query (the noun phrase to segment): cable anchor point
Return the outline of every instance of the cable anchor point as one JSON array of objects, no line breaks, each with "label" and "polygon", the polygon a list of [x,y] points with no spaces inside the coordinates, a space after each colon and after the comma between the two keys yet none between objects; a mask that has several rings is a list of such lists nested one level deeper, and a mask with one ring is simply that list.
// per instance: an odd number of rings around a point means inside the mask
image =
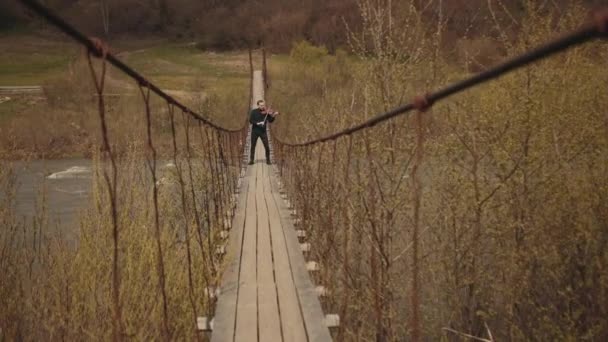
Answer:
[{"label": "cable anchor point", "polygon": [[413,101],[413,107],[417,110],[421,112],[426,112],[433,105],[433,101],[429,100],[429,98],[428,94],[423,94],[425,95],[421,95],[415,96],[415,97]]},{"label": "cable anchor point", "polygon": [[89,51],[94,55],[99,58],[104,58],[104,60],[109,53],[109,46],[99,38],[95,37],[90,37],[89,40],[90,40],[92,44],[93,45],[89,47]]}]

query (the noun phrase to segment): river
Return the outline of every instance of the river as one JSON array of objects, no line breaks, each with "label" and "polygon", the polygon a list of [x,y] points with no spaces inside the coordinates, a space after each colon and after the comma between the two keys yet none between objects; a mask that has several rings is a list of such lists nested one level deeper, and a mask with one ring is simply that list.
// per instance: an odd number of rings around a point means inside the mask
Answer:
[{"label": "river", "polygon": [[86,208],[89,202],[93,174],[92,169],[92,161],[87,159],[60,159],[58,160],[37,160],[25,162],[17,162],[13,163],[17,183],[16,206],[16,214],[30,224],[37,212],[40,212],[40,206],[42,195],[46,196],[46,209],[50,223],[57,223],[58,227],[73,228],[80,210]]}]

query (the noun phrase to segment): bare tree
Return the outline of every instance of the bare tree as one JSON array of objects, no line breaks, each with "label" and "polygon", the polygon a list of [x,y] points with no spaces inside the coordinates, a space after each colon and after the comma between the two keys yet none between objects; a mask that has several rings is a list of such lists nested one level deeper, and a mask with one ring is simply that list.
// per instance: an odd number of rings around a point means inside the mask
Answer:
[{"label": "bare tree", "polygon": [[110,17],[110,8],[108,4],[107,0],[100,0],[100,7],[104,32],[106,39],[109,35]]}]

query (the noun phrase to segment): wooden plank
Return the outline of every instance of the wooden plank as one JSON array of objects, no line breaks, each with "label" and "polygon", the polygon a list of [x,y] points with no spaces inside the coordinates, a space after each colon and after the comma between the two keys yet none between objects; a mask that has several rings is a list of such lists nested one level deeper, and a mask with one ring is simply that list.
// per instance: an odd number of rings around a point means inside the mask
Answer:
[{"label": "wooden plank", "polygon": [[249,179],[249,189],[247,195],[247,209],[245,218],[243,244],[242,251],[236,319],[235,341],[251,341],[257,339],[257,286],[256,282],[257,272],[256,262],[257,234],[257,227],[256,198],[258,171],[256,167],[251,168],[252,174]]},{"label": "wooden plank", "polygon": [[[266,164],[257,164],[256,167],[259,171],[257,181],[256,202],[258,219],[257,223],[258,231],[257,265],[258,269],[257,275],[258,289],[258,311],[259,341],[282,341],[281,328],[274,275],[269,222],[267,207],[264,198],[264,189],[270,187],[268,180],[265,176],[267,169]],[[263,153],[263,147],[255,152],[258,153]]]},{"label": "wooden plank", "polygon": [[265,91],[263,83],[263,75],[261,70],[255,70],[253,74],[253,89],[252,108],[256,108],[257,106],[257,101],[259,100],[263,100]]},{"label": "wooden plank", "polygon": [[301,252],[292,219],[291,212],[282,201],[279,195],[276,179],[271,179],[273,199],[279,210],[281,220],[295,286],[298,296],[301,310],[304,320],[307,336],[309,341],[314,341],[331,342],[332,340],[329,331],[324,322],[324,315],[314,287],[306,270],[305,260]]},{"label": "wooden plank", "polygon": [[[256,339],[258,332],[257,313],[258,309],[257,300],[257,259],[256,255],[257,243],[257,221],[256,194],[259,168],[255,166],[248,168],[242,180],[243,185],[234,219],[233,228],[229,245],[229,264],[223,277],[222,286],[222,294],[218,303],[214,323],[214,331],[212,335],[212,341],[218,341],[249,340]],[[236,245],[232,239],[238,240]]]},{"label": "wooden plank", "polygon": [[[272,242],[275,270],[275,277],[278,295],[284,341],[302,342],[307,340],[303,317],[301,313],[295,285],[293,279],[291,267],[281,220],[279,210],[273,198],[271,185],[264,188],[264,195],[265,201],[268,207],[269,220]],[[274,176],[270,171],[267,175],[268,185],[270,185],[270,178]]]},{"label": "wooden plank", "polygon": [[248,209],[247,200],[247,196],[249,188],[249,180],[252,170],[248,170],[242,179],[241,184],[241,191],[237,200],[237,210],[233,219],[232,229],[228,243],[228,254],[225,259],[226,265],[226,270],[222,276],[221,289],[221,295],[216,306],[214,321],[215,330],[212,334],[212,342],[224,342],[233,341],[236,315],[239,279],[239,273],[241,261],[241,254],[245,221],[246,210]]}]

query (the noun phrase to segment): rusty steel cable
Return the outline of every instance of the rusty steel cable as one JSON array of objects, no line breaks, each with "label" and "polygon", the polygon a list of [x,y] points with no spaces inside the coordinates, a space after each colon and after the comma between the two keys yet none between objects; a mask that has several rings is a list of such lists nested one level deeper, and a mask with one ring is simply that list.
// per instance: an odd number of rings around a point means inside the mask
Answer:
[{"label": "rusty steel cable", "polygon": [[410,112],[414,110],[425,111],[439,101],[468,89],[499,77],[505,74],[535,62],[595,39],[608,37],[608,9],[596,12],[594,21],[581,28],[508,60],[496,66],[465,79],[451,84],[434,92],[417,96],[409,103],[398,107],[386,112],[378,114],[361,123],[339,131],[317,138],[301,142],[287,142],[275,137],[274,140],[281,144],[292,146],[308,146],[336,139],[366,129],[393,118]]}]

